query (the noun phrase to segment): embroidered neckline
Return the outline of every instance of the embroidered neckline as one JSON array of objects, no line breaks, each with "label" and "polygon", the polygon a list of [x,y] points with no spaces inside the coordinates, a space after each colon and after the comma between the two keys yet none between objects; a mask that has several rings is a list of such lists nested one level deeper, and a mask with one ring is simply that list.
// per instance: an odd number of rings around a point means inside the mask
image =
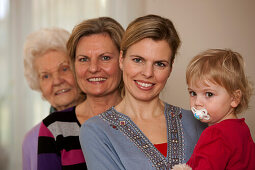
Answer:
[{"label": "embroidered neckline", "polygon": [[140,150],[149,158],[155,168],[161,170],[169,169],[176,164],[182,163],[184,159],[184,151],[183,133],[181,120],[182,116],[181,109],[177,107],[165,103],[165,108],[164,113],[166,118],[167,124],[167,139],[168,137],[167,157],[164,156],[149,140],[135,124],[129,117],[115,110],[114,107],[111,108],[107,111],[99,115],[102,119],[107,121],[114,129],[119,130],[131,140],[137,147]]}]

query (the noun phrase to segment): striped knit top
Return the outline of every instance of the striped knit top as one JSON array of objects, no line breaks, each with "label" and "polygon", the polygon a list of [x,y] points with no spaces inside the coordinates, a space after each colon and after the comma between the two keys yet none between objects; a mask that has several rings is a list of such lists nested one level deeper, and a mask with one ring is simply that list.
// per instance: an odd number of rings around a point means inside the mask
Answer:
[{"label": "striped knit top", "polygon": [[56,170],[81,170],[87,169],[84,157],[81,148],[79,140],[79,134],[81,125],[77,119],[75,112],[75,106],[69,109],[61,112],[57,112],[53,113],[45,118],[42,123],[40,127],[38,143],[38,170],[43,170],[47,169]]}]

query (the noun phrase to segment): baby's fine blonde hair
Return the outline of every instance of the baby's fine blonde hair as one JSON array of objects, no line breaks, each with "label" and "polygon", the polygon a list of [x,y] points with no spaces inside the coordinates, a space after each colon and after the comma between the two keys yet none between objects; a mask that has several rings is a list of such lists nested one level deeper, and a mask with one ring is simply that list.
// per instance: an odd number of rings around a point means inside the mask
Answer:
[{"label": "baby's fine blonde hair", "polygon": [[228,49],[210,49],[203,52],[194,57],[189,63],[186,70],[186,80],[187,84],[196,84],[196,82],[208,80],[217,84],[223,87],[227,90],[230,95],[234,95],[235,90],[240,90],[241,92],[240,104],[235,108],[235,113],[240,113],[248,108],[249,101],[252,94],[252,86],[244,72],[244,64],[243,57],[238,53]]}]

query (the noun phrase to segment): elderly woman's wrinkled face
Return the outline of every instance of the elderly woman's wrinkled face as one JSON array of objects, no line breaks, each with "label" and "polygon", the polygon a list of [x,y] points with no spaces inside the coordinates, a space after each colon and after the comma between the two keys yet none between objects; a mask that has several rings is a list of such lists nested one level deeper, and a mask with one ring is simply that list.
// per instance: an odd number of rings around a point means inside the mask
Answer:
[{"label": "elderly woman's wrinkled face", "polygon": [[47,52],[41,56],[36,58],[34,62],[35,69],[38,74],[40,87],[43,97],[54,107],[58,110],[62,110],[67,108],[73,105],[76,101],[78,97],[78,91],[74,77],[72,72],[70,68],[69,61],[66,53],[61,51],[52,50]]},{"label": "elderly woman's wrinkled face", "polygon": [[87,96],[105,96],[117,92],[121,79],[121,72],[118,61],[119,56],[119,52],[117,48],[108,34],[94,34],[89,36],[85,36],[80,39],[77,45],[76,52],[75,67],[75,71],[78,84],[82,91],[86,93]]}]

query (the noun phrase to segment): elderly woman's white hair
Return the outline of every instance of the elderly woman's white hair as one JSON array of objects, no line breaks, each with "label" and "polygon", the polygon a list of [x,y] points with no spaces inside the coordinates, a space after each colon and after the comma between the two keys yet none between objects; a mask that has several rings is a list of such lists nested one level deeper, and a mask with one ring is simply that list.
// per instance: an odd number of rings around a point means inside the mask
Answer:
[{"label": "elderly woman's white hair", "polygon": [[35,71],[34,62],[35,58],[42,56],[42,55],[51,50],[57,50],[62,51],[67,53],[66,44],[69,38],[70,34],[69,32],[63,29],[59,28],[46,28],[39,30],[30,34],[27,38],[24,45],[24,74],[31,89],[35,90],[40,91],[39,81],[37,72]]}]

